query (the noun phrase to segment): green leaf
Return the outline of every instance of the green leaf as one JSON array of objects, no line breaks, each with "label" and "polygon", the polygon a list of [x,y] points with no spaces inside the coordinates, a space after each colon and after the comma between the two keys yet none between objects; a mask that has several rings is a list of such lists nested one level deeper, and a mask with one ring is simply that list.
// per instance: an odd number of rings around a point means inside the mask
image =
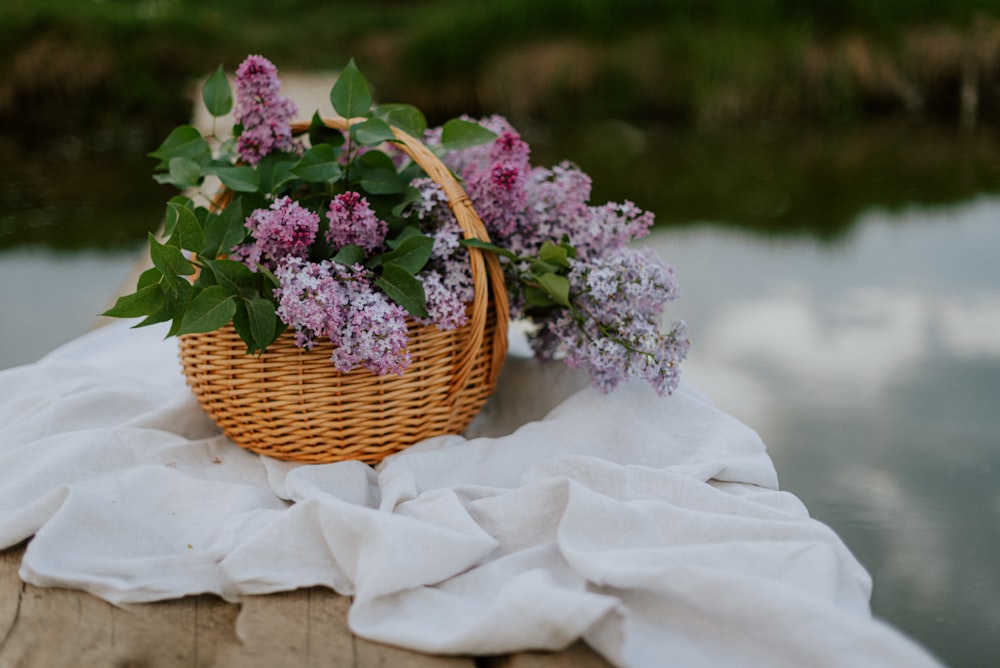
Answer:
[{"label": "green leaf", "polygon": [[377,286],[383,290],[387,296],[398,304],[414,317],[427,317],[426,304],[426,296],[421,282],[404,268],[394,264],[384,265],[382,274],[375,282]]},{"label": "green leaf", "polygon": [[564,246],[554,244],[550,241],[545,241],[539,249],[539,260],[548,264],[567,269],[571,268],[569,260],[569,255],[568,248]]},{"label": "green leaf", "polygon": [[230,87],[222,65],[211,75],[202,88],[202,97],[208,112],[215,117],[223,116],[231,112],[233,101]]},{"label": "green leaf", "polygon": [[273,195],[271,199],[275,199],[277,194],[282,187],[294,181],[297,177],[291,172],[296,163],[289,161],[283,161],[276,164],[272,177],[273,181],[271,186],[263,192]]},{"label": "green leaf", "polygon": [[421,200],[421,194],[419,190],[407,184],[404,188],[402,195],[397,204],[391,210],[392,215],[397,216],[402,216],[407,210],[409,206]]},{"label": "green leaf", "polygon": [[256,277],[249,267],[240,262],[226,259],[218,259],[216,260],[205,260],[204,264],[210,269],[218,285],[222,287],[230,294],[234,296],[240,296],[241,289],[254,283]]},{"label": "green leaf", "polygon": [[368,83],[356,66],[355,62],[352,58],[349,63],[340,74],[331,91],[330,99],[334,110],[343,117],[349,119],[365,115],[370,110],[372,103],[372,97]]},{"label": "green leaf", "polygon": [[343,169],[337,161],[337,155],[333,147],[328,144],[311,147],[290,171],[303,180],[320,183],[335,180],[341,176]]},{"label": "green leaf", "polygon": [[381,265],[394,265],[402,268],[412,275],[419,272],[430,258],[433,248],[433,238],[420,234],[411,234],[401,241],[395,249],[387,253],[375,257],[369,262],[369,266],[374,267]]},{"label": "green leaf", "polygon": [[539,284],[551,297],[555,303],[564,306],[569,306],[569,292],[570,286],[569,281],[566,277],[551,273],[547,273],[536,277]]},{"label": "green leaf", "polygon": [[365,251],[359,246],[352,244],[348,244],[341,248],[332,259],[336,262],[349,266],[364,263],[365,257]]},{"label": "green leaf", "polygon": [[274,288],[280,287],[280,282],[271,270],[263,265],[259,264],[257,266],[257,273],[267,278],[268,280]]},{"label": "green leaf", "polygon": [[388,141],[396,141],[396,138],[390,126],[383,120],[376,118],[371,118],[362,123],[352,126],[351,131],[357,142],[365,146],[375,146]]},{"label": "green leaf", "polygon": [[395,170],[372,170],[364,172],[360,180],[360,184],[363,189],[369,193],[376,195],[387,195],[398,194],[403,192],[407,184],[401,180],[398,174]]},{"label": "green leaf", "polygon": [[208,173],[218,176],[223,185],[232,190],[238,192],[256,192],[259,188],[259,178],[257,172],[253,167],[242,166],[213,166],[204,170]]},{"label": "green leaf", "polygon": [[552,307],[555,303],[549,294],[544,290],[530,286],[524,288],[525,304],[527,309],[542,308],[542,309]]},{"label": "green leaf", "polygon": [[159,147],[148,155],[161,161],[159,168],[165,168],[170,159],[181,157],[199,161],[211,158],[211,148],[198,129],[190,125],[184,125],[175,128]]},{"label": "green leaf", "polygon": [[269,300],[258,297],[245,302],[247,309],[251,333],[257,350],[263,351],[266,347],[272,343],[277,336],[277,318],[274,304]]},{"label": "green leaf", "polygon": [[522,259],[511,251],[491,243],[475,238],[463,239],[460,243],[468,247],[472,247],[495,253],[514,261],[519,261]]},{"label": "green leaf", "polygon": [[369,150],[361,155],[356,161],[361,170],[386,170],[395,172],[396,168],[395,164],[390,156],[383,151],[377,150]]},{"label": "green leaf", "polygon": [[308,136],[310,145],[315,146],[322,144],[329,144],[335,149],[340,147],[344,144],[345,140],[343,132],[337,129],[326,126],[318,112],[315,112],[311,120]]},{"label": "green leaf", "polygon": [[152,315],[162,308],[166,300],[163,290],[158,282],[139,289],[134,293],[119,297],[114,306],[103,313],[103,315],[112,317],[127,318]]},{"label": "green leaf", "polygon": [[421,138],[427,129],[427,122],[422,112],[414,105],[393,103],[378,105],[374,111],[376,117],[381,119],[390,125],[397,127],[415,138]]},{"label": "green leaf", "polygon": [[[163,306],[156,312],[134,326],[138,328],[174,319],[181,314],[190,300],[193,289],[190,283],[184,279],[176,276],[164,276],[160,274],[160,283],[165,298]],[[177,326],[176,320],[171,327],[171,331]],[[168,332],[168,336],[173,335]]]},{"label": "green leaf", "polygon": [[201,252],[206,257],[215,258],[221,253],[228,253],[235,246],[245,239],[248,231],[245,225],[245,217],[243,213],[242,202],[238,199],[231,202],[220,214],[211,214],[205,226],[205,243]]},{"label": "green leaf", "polygon": [[162,277],[162,275],[159,270],[153,267],[142,272],[139,277],[137,283],[137,290],[139,290],[153,284],[159,283]]},{"label": "green leaf", "polygon": [[200,163],[189,158],[183,157],[170,158],[168,165],[168,173],[165,175],[157,175],[153,177],[157,182],[169,184],[173,185],[179,189],[186,189],[196,187],[200,182],[203,176],[202,167]]},{"label": "green leaf", "polygon": [[557,265],[535,259],[531,265],[531,270],[535,275],[552,274],[557,274],[561,268]]},{"label": "green leaf", "polygon": [[154,265],[164,276],[162,283],[166,291],[177,294],[176,282],[169,279],[179,276],[187,276],[195,273],[195,269],[191,262],[184,256],[180,249],[174,246],[159,243],[152,234],[149,234],[150,250],[150,255]]},{"label": "green leaf", "polygon": [[405,226],[394,239],[388,239],[385,244],[391,249],[395,249],[399,247],[402,242],[406,239],[414,235],[420,235],[422,234],[418,228],[412,225]]},{"label": "green leaf", "polygon": [[175,334],[187,334],[213,331],[228,324],[231,320],[236,310],[236,299],[221,286],[216,285],[206,288],[194,296],[184,313],[181,323]]},{"label": "green leaf", "polygon": [[200,251],[205,245],[205,236],[201,226],[195,214],[188,207],[169,201],[165,215],[165,229],[171,230],[167,244],[176,247],[196,252]]},{"label": "green leaf", "polygon": [[354,182],[359,184],[369,195],[398,195],[405,191],[408,183],[400,177],[392,160],[386,153],[376,150],[369,150],[354,161],[351,174]]},{"label": "green leaf", "polygon": [[442,128],[441,147],[442,151],[452,151],[479,145],[494,140],[497,135],[493,132],[474,122],[457,119],[453,119],[446,122]]},{"label": "green leaf", "polygon": [[258,191],[264,194],[274,195],[283,186],[297,178],[290,172],[299,162],[300,156],[295,153],[270,153],[262,159],[256,168],[258,183]]},{"label": "green leaf", "polygon": [[257,352],[258,348],[254,339],[252,330],[250,326],[247,304],[248,300],[242,299],[236,302],[237,306],[232,319],[233,326],[239,336],[246,345],[246,354],[249,355]]}]

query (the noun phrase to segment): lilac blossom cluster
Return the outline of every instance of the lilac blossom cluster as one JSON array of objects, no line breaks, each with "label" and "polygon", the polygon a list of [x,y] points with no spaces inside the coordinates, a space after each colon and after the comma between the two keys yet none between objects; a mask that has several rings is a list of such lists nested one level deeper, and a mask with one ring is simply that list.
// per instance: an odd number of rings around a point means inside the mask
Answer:
[{"label": "lilac blossom cluster", "polygon": [[467,322],[466,305],[473,300],[474,288],[468,254],[461,245],[462,234],[458,224],[448,205],[447,197],[440,185],[428,178],[419,178],[410,183],[420,194],[420,198],[408,208],[408,212],[421,224],[422,230],[433,239],[431,258],[421,278],[426,293],[429,318],[420,320],[421,324],[434,323],[441,329],[446,330],[462,326]]},{"label": "lilac blossom cluster", "polygon": [[280,285],[273,293],[278,304],[277,313],[281,320],[293,328],[298,346],[312,349],[317,339],[328,338],[333,345],[331,360],[338,371],[348,372],[360,366],[378,375],[392,373],[401,375],[412,360],[407,349],[408,333],[405,311],[372,286],[360,265],[349,266],[326,260],[317,263],[290,256],[274,271]]},{"label": "lilac blossom cluster", "polygon": [[235,120],[242,129],[237,141],[237,153],[240,159],[252,166],[256,166],[264,156],[276,151],[298,152],[298,147],[291,134],[290,123],[297,113],[297,108],[292,100],[279,96],[280,82],[275,65],[260,55],[250,55],[237,68],[235,81],[237,94]]},{"label": "lilac blossom cluster", "polygon": [[258,264],[273,270],[281,260],[289,257],[302,258],[306,257],[316,237],[319,225],[319,216],[288,197],[282,197],[275,200],[268,209],[257,209],[246,218],[245,225],[251,233],[250,241],[237,246],[230,253],[231,258],[241,261],[256,272]]},{"label": "lilac blossom cluster", "polygon": [[659,394],[672,393],[679,383],[680,362],[688,355],[690,345],[683,322],[674,323],[669,331],[661,332],[661,322],[664,305],[677,297],[678,292],[672,268],[665,266],[652,249],[620,248],[603,257],[585,261],[575,260],[569,278],[573,298],[571,306],[554,318],[541,321],[531,340],[535,353],[545,359],[563,357],[569,366],[585,369],[596,387],[606,392],[631,377],[646,380]]},{"label": "lilac blossom cluster", "polygon": [[[631,241],[646,235],[654,220],[653,214],[642,210],[629,201],[594,206],[589,203],[592,183],[589,176],[570,162],[563,162],[551,168],[532,166],[530,162],[530,147],[504,117],[494,115],[477,121],[498,136],[492,143],[449,153],[445,157],[446,164],[463,177],[466,189],[491,238],[516,254],[532,254],[546,241],[557,242],[567,235],[581,258],[595,256],[624,246]],[[428,142],[440,141],[438,133],[428,133]]]},{"label": "lilac blossom cluster", "polygon": [[[591,205],[591,178],[568,161],[549,168],[531,166],[529,148],[506,119],[495,115],[478,122],[498,136],[492,144],[447,153],[444,161],[463,178],[468,194],[494,242],[523,259],[507,263],[507,274],[512,283],[510,304],[512,318],[527,318],[537,325],[531,340],[536,354],[544,358],[563,358],[570,365],[588,370],[593,384],[607,392],[629,377],[645,379],[661,394],[673,392],[679,381],[679,363],[686,357],[690,345],[684,323],[675,323],[667,333],[660,330],[664,305],[679,296],[672,269],[664,265],[653,252],[630,249],[628,243],[647,234],[654,217],[631,202]],[[571,304],[546,310],[528,309],[524,291],[516,283],[530,285],[534,280],[527,267],[545,242],[559,243],[566,238],[576,253],[569,276]],[[437,187],[424,179],[411,183],[422,195],[415,208],[419,216],[448,221],[451,214],[442,206]],[[439,135],[433,131],[426,136],[429,143],[439,141]]]},{"label": "lilac blossom cluster", "polygon": [[329,223],[326,238],[332,247],[338,249],[350,244],[357,245],[369,253],[382,246],[388,229],[387,223],[377,217],[366,199],[356,192],[348,191],[332,198],[326,215]]}]

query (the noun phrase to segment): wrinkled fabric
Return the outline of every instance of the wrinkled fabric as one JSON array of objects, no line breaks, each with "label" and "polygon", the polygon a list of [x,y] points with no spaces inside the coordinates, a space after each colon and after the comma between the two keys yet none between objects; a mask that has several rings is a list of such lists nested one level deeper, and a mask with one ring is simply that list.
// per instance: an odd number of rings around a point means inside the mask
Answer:
[{"label": "wrinkled fabric", "polygon": [[31,538],[19,574],[34,585],[79,588],[119,605],[209,592],[237,602],[240,597],[321,585],[354,597],[348,620],[353,632],[374,640],[432,653],[477,655],[563,647],[580,638],[617,666],[937,666],[918,645],[869,614],[870,576],[829,528],[811,518],[799,499],[781,490],[764,444],[751,429],[719,410],[687,382],[672,396],[660,397],[641,384],[626,384],[607,396],[588,387],[574,371],[529,360],[522,345],[510,354],[497,393],[465,435],[431,438],[372,467],[352,461],[321,465],[299,465],[258,456],[233,445],[201,410],[183,380],[174,341],[158,326],[134,330],[119,322],[89,333],[33,364],[0,371],[0,548]]}]

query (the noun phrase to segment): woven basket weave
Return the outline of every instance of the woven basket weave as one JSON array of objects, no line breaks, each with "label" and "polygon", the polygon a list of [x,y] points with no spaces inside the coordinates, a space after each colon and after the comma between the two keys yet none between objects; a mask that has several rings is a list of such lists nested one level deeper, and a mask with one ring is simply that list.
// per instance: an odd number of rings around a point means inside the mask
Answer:
[{"label": "woven basket weave", "polygon": [[[493,391],[507,348],[508,306],[503,274],[495,255],[470,247],[469,254],[474,285],[474,299],[468,306],[468,324],[450,332],[409,322],[409,351],[413,360],[402,376],[377,376],[363,369],[341,374],[331,364],[332,343],[318,344],[310,351],[295,347],[293,334],[287,331],[261,355],[251,357],[232,325],[210,332],[180,336],[180,358],[187,381],[204,409],[236,444],[255,452],[284,460],[319,463],[351,459],[374,463],[427,437],[463,432]],[[434,154],[413,137],[393,127],[400,146],[443,189],[465,237],[488,241],[487,232],[459,183]],[[331,117],[323,122],[331,128],[346,130],[354,121]],[[292,130],[300,134],[308,128],[308,123],[295,123]]]}]

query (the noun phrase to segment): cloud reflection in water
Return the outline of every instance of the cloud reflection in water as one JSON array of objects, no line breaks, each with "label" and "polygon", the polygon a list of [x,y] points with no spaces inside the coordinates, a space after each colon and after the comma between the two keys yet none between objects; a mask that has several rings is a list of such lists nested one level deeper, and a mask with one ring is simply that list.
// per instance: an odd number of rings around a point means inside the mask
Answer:
[{"label": "cloud reflection in water", "polygon": [[801,497],[813,514],[835,528],[874,576],[873,610],[923,643],[950,664],[976,665],[998,652],[991,641],[1000,620],[1000,414],[1000,198],[981,198],[956,207],[867,213],[858,222],[855,235],[832,247],[808,240],[779,242],[721,232],[712,227],[658,231],[648,240],[677,270],[683,293],[669,317],[687,320],[695,347],[684,373],[719,405],[761,433],[775,461],[783,487]]}]

